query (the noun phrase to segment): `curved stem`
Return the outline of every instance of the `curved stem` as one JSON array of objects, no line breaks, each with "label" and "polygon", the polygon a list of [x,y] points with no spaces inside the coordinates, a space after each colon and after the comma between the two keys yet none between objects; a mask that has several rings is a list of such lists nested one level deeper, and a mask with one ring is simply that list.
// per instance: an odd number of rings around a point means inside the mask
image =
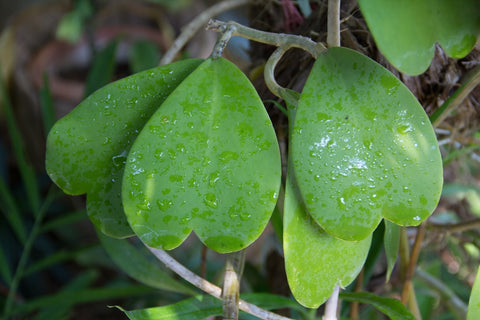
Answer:
[{"label": "curved stem", "polygon": [[[146,247],[162,262],[170,269],[187,281],[203,291],[221,300],[222,298],[222,289],[197,275],[185,267],[174,259],[167,253],[163,250],[152,248],[145,244]],[[262,319],[271,320],[293,320],[293,319],[281,316],[240,299],[239,300],[239,309]]]},{"label": "curved stem", "polygon": [[282,47],[286,50],[290,48],[300,48],[310,53],[315,58],[321,53],[327,50],[325,46],[321,43],[317,43],[309,38],[301,36],[289,34],[265,32],[247,27],[233,21],[225,22],[211,19],[207,25],[207,30],[211,30],[219,32],[223,32],[227,26],[232,27],[234,30],[232,36],[240,36],[247,39],[266,44]]},{"label": "curved stem", "polygon": [[249,0],[226,0],[218,3],[210,7],[199,15],[187,25],[183,28],[181,34],[177,38],[172,45],[160,60],[159,65],[167,64],[172,62],[175,57],[179,52],[192,37],[213,17],[221,13],[234,8],[248,4]]}]

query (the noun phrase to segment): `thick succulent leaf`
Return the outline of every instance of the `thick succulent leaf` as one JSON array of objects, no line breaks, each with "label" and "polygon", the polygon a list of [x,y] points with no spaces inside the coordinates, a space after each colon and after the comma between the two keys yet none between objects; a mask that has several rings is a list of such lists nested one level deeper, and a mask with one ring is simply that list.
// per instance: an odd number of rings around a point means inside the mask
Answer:
[{"label": "thick succulent leaf", "polygon": [[219,252],[230,252],[244,248],[258,237],[266,225],[274,209],[280,182],[280,157],[275,132],[261,101],[252,85],[240,70],[223,58],[207,60],[183,81],[148,122],[133,145],[128,157],[123,180],[123,202],[128,220],[134,231],[144,242],[153,247],[168,249],[176,248],[193,229],[202,241],[209,247]]},{"label": "thick succulent leaf", "polygon": [[390,62],[401,71],[415,76],[425,71],[431,63],[435,49],[435,42],[438,42],[448,55],[455,58],[462,58],[470,52],[475,44],[480,33],[480,7],[477,0],[464,0],[460,2],[456,0],[413,0],[395,1],[373,0],[360,0],[359,5],[378,47]]},{"label": "thick succulent leaf", "polygon": [[361,240],[371,234],[383,217],[399,225],[417,225],[429,216],[438,203],[442,185],[442,164],[437,141],[432,127],[422,107],[404,85],[388,71],[372,60],[352,50],[344,48],[330,48],[328,52],[319,56],[306,83],[297,109],[292,136],[292,152],[295,172],[302,195],[309,212],[329,234],[345,240]]},{"label": "thick succulent leaf", "polygon": [[76,107],[73,111],[57,122],[49,133],[47,141],[46,168],[52,180],[67,193],[75,195],[87,193],[87,208],[88,214],[93,223],[106,234],[115,237],[125,237],[133,234],[124,215],[121,200],[121,184],[125,161],[129,150],[138,133],[149,118],[181,81],[200,64],[202,60],[192,59],[145,71],[110,84],[96,91]]},{"label": "thick succulent leaf", "polygon": [[344,287],[351,283],[359,273],[367,257],[370,246],[371,236],[361,241],[346,241],[332,237],[328,234],[307,214],[293,176],[291,169],[287,178],[284,209],[284,252],[287,278],[291,291],[299,303],[310,308],[315,308],[324,303],[331,295],[336,285]]},{"label": "thick succulent leaf", "polygon": [[479,267],[476,277],[471,293],[469,300],[468,310],[467,315],[467,320],[472,320],[477,319],[480,313],[480,269]]}]

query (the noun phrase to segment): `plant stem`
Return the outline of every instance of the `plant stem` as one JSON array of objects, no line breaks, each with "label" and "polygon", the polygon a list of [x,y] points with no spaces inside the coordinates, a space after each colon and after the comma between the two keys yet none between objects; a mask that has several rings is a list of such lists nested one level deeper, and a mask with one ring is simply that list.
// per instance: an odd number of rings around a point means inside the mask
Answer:
[{"label": "plant stem", "polygon": [[431,223],[428,224],[427,228],[435,229],[444,232],[448,234],[454,233],[458,233],[478,228],[480,228],[480,219],[473,219],[473,220],[456,223],[443,224]]},{"label": "plant stem", "polygon": [[159,65],[163,65],[171,63],[175,57],[179,52],[192,37],[213,17],[221,13],[240,6],[246,5],[251,0],[227,0],[215,4],[204,11],[200,14],[193,20],[189,24],[184,27],[181,33],[177,38],[172,45],[160,60]]},{"label": "plant stem", "polygon": [[206,29],[221,32],[229,27],[233,28],[233,32],[232,36],[240,36],[247,39],[266,44],[282,47],[286,50],[293,48],[300,48],[310,53],[315,58],[322,52],[326,51],[326,47],[321,43],[317,43],[309,38],[301,36],[289,34],[265,32],[247,27],[233,21],[225,22],[211,19],[208,23]]},{"label": "plant stem", "polygon": [[330,297],[327,301],[325,307],[325,313],[323,317],[323,320],[337,320],[337,315],[338,303],[340,288],[338,285],[336,285]]},{"label": "plant stem", "polygon": [[328,47],[339,47],[340,45],[340,0],[328,0],[328,14],[327,37],[327,43]]},{"label": "plant stem", "polygon": [[227,255],[223,291],[223,320],[238,320],[238,309],[239,297],[240,281],[243,271],[244,264],[245,258],[245,250],[241,250]]},{"label": "plant stem", "polygon": [[[171,257],[170,255],[163,250],[152,248],[145,244],[145,245],[154,255],[170,269],[187,281],[203,291],[221,300],[222,298],[222,289],[206,280],[198,276]],[[239,309],[262,319],[269,320],[294,320],[276,314],[240,299],[239,300]]]},{"label": "plant stem", "polygon": [[430,119],[434,128],[438,127],[441,122],[454,110],[460,106],[463,101],[478,84],[480,84],[480,66],[478,66],[472,71],[473,73],[467,80],[453,95],[448,98],[440,108],[433,113]]}]

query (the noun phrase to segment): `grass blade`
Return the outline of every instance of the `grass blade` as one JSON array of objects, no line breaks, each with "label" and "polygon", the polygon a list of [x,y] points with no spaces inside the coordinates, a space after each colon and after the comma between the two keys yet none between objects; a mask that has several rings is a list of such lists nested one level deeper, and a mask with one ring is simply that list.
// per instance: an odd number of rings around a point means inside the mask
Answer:
[{"label": "grass blade", "polygon": [[0,174],[0,198],[2,203],[1,210],[3,211],[8,222],[13,231],[23,246],[25,244],[27,237],[27,232],[22,220],[20,212],[16,203],[13,196],[9,190],[2,176]]}]

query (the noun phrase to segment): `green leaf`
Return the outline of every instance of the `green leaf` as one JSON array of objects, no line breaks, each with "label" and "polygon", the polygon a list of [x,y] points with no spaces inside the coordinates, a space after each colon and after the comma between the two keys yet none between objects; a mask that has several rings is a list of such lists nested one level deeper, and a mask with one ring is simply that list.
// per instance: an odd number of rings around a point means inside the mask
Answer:
[{"label": "green leaf", "polygon": [[413,75],[420,74],[428,68],[434,55],[435,43],[438,42],[449,56],[455,58],[463,58],[470,52],[475,44],[480,33],[480,12],[477,0],[464,0],[460,2],[456,0],[425,0],[421,1],[415,0],[394,1],[374,0],[359,0],[359,5],[378,47],[389,61],[400,71]]},{"label": "green leaf", "polygon": [[129,54],[129,61],[130,67],[133,73],[139,72],[155,67],[160,59],[160,52],[158,46],[153,42],[145,40],[139,40],[134,43]]},{"label": "green leaf", "polygon": [[468,309],[467,314],[467,320],[473,320],[477,319],[480,314],[480,267],[477,273],[476,279],[472,288],[471,294],[470,296]]},{"label": "green leaf", "polygon": [[196,291],[176,280],[169,274],[165,271],[165,267],[154,260],[147,258],[152,255],[147,251],[136,248],[126,240],[122,239],[115,239],[106,236],[99,232],[97,233],[102,245],[115,263],[131,277],[145,284],[156,288],[190,295],[196,293]]},{"label": "green leaf", "polygon": [[361,240],[371,234],[383,217],[399,225],[417,225],[427,218],[437,205],[440,196],[443,178],[441,157],[434,131],[422,107],[404,85],[388,71],[372,60],[350,49],[337,47],[329,49],[326,53],[319,56],[304,87],[297,110],[292,135],[291,149],[296,177],[308,211],[329,234],[345,240]]},{"label": "green leaf", "polygon": [[186,76],[200,64],[202,60],[187,60],[145,71],[110,84],[92,94],[69,114],[57,122],[49,133],[47,141],[46,168],[52,180],[67,193],[75,195],[87,193],[87,209],[90,220],[105,234],[116,237],[125,237],[133,234],[124,215],[121,200],[121,184],[125,161],[129,150],[138,133],[150,117],[167,97]]},{"label": "green leaf", "polygon": [[291,291],[299,303],[310,308],[316,308],[330,297],[336,285],[344,287],[351,283],[359,273],[366,259],[370,247],[371,235],[359,242],[349,241],[334,238],[321,229],[315,221],[307,214],[297,187],[295,185],[294,177],[290,168],[287,179],[284,210],[284,249],[287,278]]},{"label": "green leaf", "polygon": [[[212,296],[204,295],[199,295],[170,305],[144,309],[126,311],[119,307],[118,308],[124,312],[128,316],[130,320],[155,320],[186,319],[193,320],[197,319],[201,320],[211,316],[222,314],[222,301]],[[254,293],[241,295],[241,298],[260,307],[267,310],[289,308],[304,312],[303,308],[292,300],[287,298],[271,294]]]},{"label": "green leaf", "polygon": [[384,220],[385,225],[384,244],[387,263],[387,272],[386,281],[388,282],[390,278],[391,274],[396,262],[398,256],[400,241],[400,235],[401,227],[389,221]]},{"label": "green leaf", "polygon": [[202,295],[184,300],[174,304],[158,307],[128,311],[118,308],[121,310],[127,315],[130,320],[165,320],[178,319],[201,320],[211,316],[222,314],[222,302],[214,297],[205,295]]},{"label": "green leaf", "polygon": [[127,218],[135,233],[149,246],[166,249],[172,249],[180,245],[193,229],[202,241],[210,248],[222,253],[240,250],[255,240],[264,229],[273,211],[278,195],[281,171],[279,150],[274,130],[261,101],[251,83],[237,67],[223,58],[207,60],[184,80],[149,121],[136,140],[128,156],[124,177],[122,195]]},{"label": "green leaf", "polygon": [[118,40],[114,40],[96,54],[93,61],[92,66],[88,74],[85,85],[85,96],[90,96],[93,92],[109,83],[112,79],[114,73],[115,65],[115,59],[118,42]]},{"label": "green leaf", "polygon": [[386,298],[377,296],[371,293],[363,292],[359,293],[340,293],[340,299],[348,301],[354,301],[367,304],[370,304],[380,311],[386,315],[392,320],[415,320],[415,318],[410,312],[399,300],[391,298]]}]

